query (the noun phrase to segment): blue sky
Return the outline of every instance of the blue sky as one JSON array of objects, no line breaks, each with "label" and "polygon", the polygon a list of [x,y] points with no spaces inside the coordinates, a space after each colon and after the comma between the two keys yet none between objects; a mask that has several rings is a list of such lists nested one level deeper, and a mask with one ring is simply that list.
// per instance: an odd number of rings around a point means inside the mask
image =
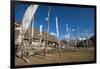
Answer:
[{"label": "blue sky", "polygon": [[[51,6],[50,17],[50,24],[49,28],[50,26],[49,34],[53,34],[52,35],[56,34],[56,22],[55,18],[57,15],[58,19],[59,35],[60,35],[59,38],[61,39],[65,38],[63,37],[66,36],[67,32],[66,31],[66,23],[68,26],[71,39],[72,38],[77,38],[81,36],[79,35],[84,35],[81,37],[87,37],[91,35],[89,34],[94,34],[94,21],[95,23],[94,18],[95,16],[94,15],[95,9],[93,8],[86,8],[80,7],[82,8],[76,7],[60,6]],[[41,4],[38,8],[38,9],[35,15],[35,28],[38,29],[39,29],[40,24],[44,25],[43,26],[43,30],[45,33],[47,26],[47,21],[45,20],[48,14],[48,6],[42,5]],[[23,17],[24,13],[29,5],[30,4],[16,4],[15,7],[15,19],[17,22],[21,22]],[[88,35],[83,34],[85,33],[88,33]]]}]

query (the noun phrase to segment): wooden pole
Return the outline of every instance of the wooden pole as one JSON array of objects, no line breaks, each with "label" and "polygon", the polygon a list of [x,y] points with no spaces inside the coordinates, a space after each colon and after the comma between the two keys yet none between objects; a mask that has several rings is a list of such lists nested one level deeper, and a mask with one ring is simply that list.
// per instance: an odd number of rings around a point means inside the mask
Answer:
[{"label": "wooden pole", "polygon": [[48,38],[49,30],[49,26],[50,20],[49,22],[50,14],[50,7],[49,5],[48,16],[46,19],[47,20],[47,24],[46,37],[46,43],[44,49],[44,56],[46,56],[47,49],[46,48],[48,45]]},{"label": "wooden pole", "polygon": [[32,32],[31,36],[32,38],[32,42],[33,40],[34,32],[34,28],[35,18],[34,20],[35,16],[33,16],[32,23],[32,29],[31,33]]},{"label": "wooden pole", "polygon": [[58,41],[59,46],[58,44],[58,50],[60,58],[61,60],[61,48],[60,44],[59,35],[58,24],[58,18],[56,16],[56,29]]},{"label": "wooden pole", "polygon": [[32,49],[32,45],[34,33],[34,25],[35,21],[33,20],[35,20],[35,16],[33,16],[31,23],[31,31],[30,38],[31,36],[30,41],[31,45],[30,43],[31,46],[31,50]]},{"label": "wooden pole", "polygon": [[40,37],[39,44],[39,48],[41,46],[42,36],[42,23],[40,26]]}]

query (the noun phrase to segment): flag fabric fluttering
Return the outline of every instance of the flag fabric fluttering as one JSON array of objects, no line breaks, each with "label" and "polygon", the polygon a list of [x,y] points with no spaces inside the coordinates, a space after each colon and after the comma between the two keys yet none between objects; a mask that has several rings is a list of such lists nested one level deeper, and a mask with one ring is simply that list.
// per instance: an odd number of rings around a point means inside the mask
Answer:
[{"label": "flag fabric fluttering", "polygon": [[20,33],[17,40],[15,41],[18,42],[20,44],[22,41],[24,37],[24,35],[29,27],[31,23],[32,18],[34,15],[39,5],[30,5],[27,9],[25,13],[24,14],[21,27],[20,32]]}]

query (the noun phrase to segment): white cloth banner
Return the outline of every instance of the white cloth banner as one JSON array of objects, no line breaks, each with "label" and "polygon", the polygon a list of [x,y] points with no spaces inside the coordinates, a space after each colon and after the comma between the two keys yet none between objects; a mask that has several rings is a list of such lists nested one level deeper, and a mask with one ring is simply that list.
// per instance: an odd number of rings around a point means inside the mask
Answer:
[{"label": "white cloth banner", "polygon": [[23,17],[22,23],[19,36],[18,37],[17,42],[20,44],[22,41],[24,37],[24,35],[29,27],[31,23],[33,16],[34,16],[37,9],[39,5],[30,5],[27,9]]}]

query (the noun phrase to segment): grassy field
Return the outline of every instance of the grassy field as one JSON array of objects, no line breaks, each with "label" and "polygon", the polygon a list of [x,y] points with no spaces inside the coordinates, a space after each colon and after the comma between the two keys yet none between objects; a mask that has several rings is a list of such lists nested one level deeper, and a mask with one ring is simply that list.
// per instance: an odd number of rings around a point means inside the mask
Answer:
[{"label": "grassy field", "polygon": [[44,64],[57,63],[63,63],[74,62],[78,62],[82,61],[80,62],[85,61],[93,61],[94,59],[94,50],[92,49],[93,50],[89,50],[83,49],[85,50],[82,49],[77,50],[73,51],[61,52],[61,57],[60,59],[59,53],[48,54],[47,53],[45,57],[41,55],[36,55],[32,56],[29,58],[30,62],[28,63],[27,63],[23,60],[19,58],[16,57],[15,60],[15,65],[31,65],[40,64]]}]

